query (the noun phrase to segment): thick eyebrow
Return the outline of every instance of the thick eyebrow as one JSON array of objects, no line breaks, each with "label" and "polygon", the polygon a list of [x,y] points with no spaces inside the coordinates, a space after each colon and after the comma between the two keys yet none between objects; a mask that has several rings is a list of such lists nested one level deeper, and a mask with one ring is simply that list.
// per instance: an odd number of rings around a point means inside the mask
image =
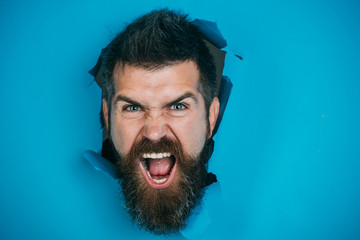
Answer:
[{"label": "thick eyebrow", "polygon": [[116,97],[114,103],[115,107],[116,105],[119,101],[129,102],[127,103],[138,106],[142,108],[146,107],[142,104],[125,96],[123,95],[119,95],[117,96]]},{"label": "thick eyebrow", "polygon": [[[167,103],[162,107],[164,108],[169,107],[187,98],[192,98],[197,104],[198,102],[198,100],[194,93],[190,92],[187,92],[185,93],[174,100],[170,101],[172,102]],[[122,101],[130,103],[130,104],[138,106],[144,109],[146,109],[148,108],[144,105],[126,96],[122,95],[117,95],[115,99],[114,104],[115,105],[120,101]]]},{"label": "thick eyebrow", "polygon": [[198,103],[198,100],[195,95],[191,92],[188,92],[184,93],[184,94],[180,96],[176,99],[164,105],[166,106],[163,107],[169,107],[187,98],[191,98],[196,102],[194,103]]}]

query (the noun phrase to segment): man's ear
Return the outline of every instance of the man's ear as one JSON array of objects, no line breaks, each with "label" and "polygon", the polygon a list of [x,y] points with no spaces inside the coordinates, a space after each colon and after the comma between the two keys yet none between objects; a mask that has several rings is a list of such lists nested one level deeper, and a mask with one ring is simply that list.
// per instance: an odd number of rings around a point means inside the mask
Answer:
[{"label": "man's ear", "polygon": [[106,101],[103,97],[102,102],[103,118],[104,118],[105,124],[107,130],[109,129],[108,126],[109,120],[108,122],[109,115],[108,106]]},{"label": "man's ear", "polygon": [[219,112],[220,102],[219,104],[219,99],[216,97],[215,97],[212,102],[209,109],[209,124],[210,126],[209,139],[212,135],[212,133],[215,127]]}]

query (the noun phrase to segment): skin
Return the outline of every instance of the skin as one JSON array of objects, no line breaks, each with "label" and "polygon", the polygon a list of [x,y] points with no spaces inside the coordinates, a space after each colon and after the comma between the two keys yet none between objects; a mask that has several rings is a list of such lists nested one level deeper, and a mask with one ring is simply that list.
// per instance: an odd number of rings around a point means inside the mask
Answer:
[{"label": "skin", "polygon": [[[131,65],[127,65],[123,68],[119,66],[115,67],[114,76],[115,95],[112,99],[112,110],[110,114],[111,121],[111,135],[114,145],[120,156],[124,156],[128,153],[135,142],[145,138],[157,142],[163,137],[167,137],[170,139],[177,139],[181,144],[185,152],[193,156],[197,156],[201,151],[204,146],[206,140],[211,137],[219,111],[219,103],[218,98],[214,98],[209,109],[209,115],[207,116],[206,112],[204,99],[198,88],[200,74],[196,64],[192,61],[187,61],[155,70],[149,70],[137,67]],[[103,99],[103,109],[107,130],[109,126],[108,111],[105,99]],[[209,121],[210,132],[207,131],[207,117]]]}]

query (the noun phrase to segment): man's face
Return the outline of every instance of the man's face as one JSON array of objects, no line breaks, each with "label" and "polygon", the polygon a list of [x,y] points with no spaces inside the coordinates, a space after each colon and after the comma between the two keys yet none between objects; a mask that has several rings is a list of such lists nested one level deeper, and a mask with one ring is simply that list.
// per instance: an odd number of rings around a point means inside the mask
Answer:
[{"label": "man's face", "polygon": [[[164,224],[168,224],[165,215],[169,215],[172,208],[182,208],[190,203],[172,204],[177,199],[183,199],[188,202],[193,202],[194,199],[185,200],[192,195],[195,187],[200,192],[202,176],[191,176],[195,175],[202,175],[206,172],[204,162],[200,157],[206,141],[210,137],[217,118],[219,105],[217,98],[214,99],[207,114],[204,99],[198,88],[200,75],[196,64],[191,61],[185,61],[171,66],[167,66],[156,70],[149,70],[129,65],[123,67],[117,67],[114,73],[114,83],[115,93],[111,105],[110,119],[108,119],[108,111],[106,101],[102,104],[107,127],[110,131],[111,140],[119,157],[119,163],[124,195],[135,195],[131,197],[125,196],[131,208],[137,208],[132,214],[142,214],[147,204],[159,209],[160,213],[152,213],[148,211],[148,215],[154,216],[150,220]],[[174,215],[179,215],[180,209],[174,209]],[[137,190],[128,189],[129,185]],[[170,208],[164,212],[167,207]]]}]

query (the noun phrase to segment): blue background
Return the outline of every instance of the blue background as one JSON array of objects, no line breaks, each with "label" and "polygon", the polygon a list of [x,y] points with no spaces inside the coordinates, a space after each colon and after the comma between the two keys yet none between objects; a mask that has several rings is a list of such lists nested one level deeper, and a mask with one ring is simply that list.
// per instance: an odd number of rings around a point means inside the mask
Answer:
[{"label": "blue background", "polygon": [[[128,1],[2,1],[0,3],[0,104],[1,108],[0,131],[0,239],[118,239],[157,238],[138,230],[119,204],[120,192],[116,182],[104,174],[93,169],[81,154],[88,149],[99,150],[101,146],[101,132],[98,118],[101,92],[87,71],[94,65],[101,50],[127,22],[152,9],[166,6],[188,12],[192,18],[201,18],[217,22],[232,51],[239,53],[245,59],[241,62],[228,54],[225,72],[235,85],[216,139],[215,153],[208,168],[219,176],[224,201],[223,214],[218,217],[227,227],[226,233],[237,239],[360,239],[360,114],[359,110],[360,96],[360,2],[351,0],[325,1],[318,0],[276,1],[257,0],[253,1]],[[214,226],[199,239],[218,239],[225,231]]]}]

